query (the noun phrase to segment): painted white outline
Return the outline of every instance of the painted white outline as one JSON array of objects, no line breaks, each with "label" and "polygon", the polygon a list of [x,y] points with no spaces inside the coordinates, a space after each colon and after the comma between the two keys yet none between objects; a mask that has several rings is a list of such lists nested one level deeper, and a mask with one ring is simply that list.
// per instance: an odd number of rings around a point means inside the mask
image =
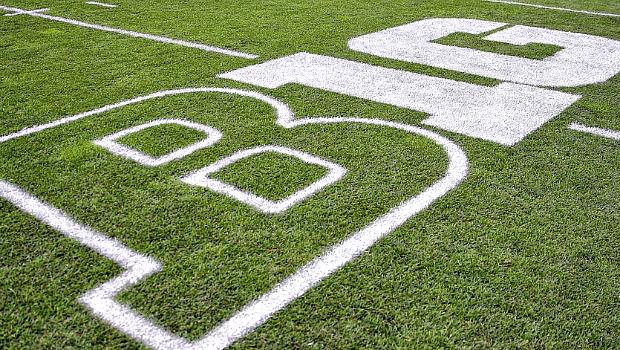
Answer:
[{"label": "painted white outline", "polygon": [[[347,172],[345,168],[337,164],[307,153],[280,146],[272,145],[267,145],[244,150],[222,159],[210,165],[181,178],[181,181],[190,185],[208,188],[213,191],[230,197],[251,206],[264,213],[271,214],[283,213],[291,207],[313,195],[328,186],[340,180]],[[321,166],[327,169],[328,173],[320,179],[307,187],[296,192],[291,195],[280,200],[274,201],[264,198],[213,178],[210,178],[209,175],[216,173],[226,167],[246,158],[263,153],[277,153],[287,155],[301,160],[306,163]]]},{"label": "painted white outline", "polygon": [[463,150],[452,141],[434,132],[410,125],[383,120],[347,117],[295,118],[293,113],[286,104],[260,93],[245,90],[221,88],[189,88],[160,92],[107,106],[66,119],[61,123],[29,131],[30,134],[127,105],[165,96],[201,92],[216,92],[253,98],[266,103],[273,107],[277,116],[276,124],[288,129],[309,124],[356,123],[393,128],[430,139],[440,146],[448,156],[448,166],[445,175],[422,192],[406,200],[362,229],[324,252],[258,299],[252,302],[197,341],[192,343],[174,335],[113,299],[118,293],[162,268],[156,261],[135,253],[119,243],[72,221],[67,215],[27,194],[11,184],[0,182],[0,195],[24,211],[36,217],[71,238],[75,239],[114,261],[127,270],[117,277],[84,294],[80,299],[95,315],[117,329],[145,345],[155,349],[222,349],[246,335],[317,284],[371,247],[377,241],[393,231],[456,187],[466,178],[468,170],[468,160]]},{"label": "painted white outline", "polygon": [[614,140],[620,141],[620,131],[617,131],[606,129],[595,127],[591,127],[578,123],[571,123],[568,128],[571,130],[577,131],[594,135]]},{"label": "painted white outline", "polygon": [[217,47],[198,43],[175,39],[154,35],[126,30],[117,28],[94,24],[61,17],[48,15],[36,12],[33,12],[17,8],[9,7],[0,5],[0,10],[22,14],[53,21],[60,22],[77,26],[92,29],[124,35],[139,38],[151,40],[153,41],[177,45],[225,55],[249,59],[254,59],[258,57],[257,55]]},{"label": "painted white outline", "polygon": [[[114,154],[134,161],[146,166],[153,167],[163,165],[175,160],[185,157],[197,151],[211,146],[219,141],[222,137],[221,132],[209,126],[180,119],[159,119],[140,125],[129,128],[115,133],[95,141],[93,143],[102,147]],[[136,133],[149,128],[158,126],[160,125],[179,125],[205,133],[208,136],[202,140],[159,157],[155,158],[137,150],[117,142],[117,140],[131,134]]]},{"label": "painted white outline", "polygon": [[185,88],[183,89],[178,89],[161,91],[147,95],[134,98],[105,106],[86,112],[62,118],[48,123],[32,126],[10,134],[0,137],[0,143],[2,143],[25,136],[26,136],[69,123],[91,116],[100,114],[129,105],[149,100],[163,97],[190,93],[209,92],[231,93],[235,89],[217,88]]},{"label": "painted white outline", "polygon": [[28,10],[21,10],[17,12],[13,13],[9,13],[4,15],[6,17],[8,17],[20,15],[31,15],[44,12],[49,11],[49,8],[40,8],[42,9]]},{"label": "painted white outline", "polygon": [[482,1],[493,3],[498,3],[514,5],[532,7],[536,8],[545,9],[555,10],[568,12],[585,14],[592,15],[604,16],[613,17],[620,17],[620,14],[616,14],[600,12],[596,12],[581,10],[577,10],[566,8],[547,6],[534,4],[517,2],[513,1],[499,0],[484,0]]},{"label": "painted white outline", "polygon": [[[77,222],[64,212],[36,198],[10,183],[0,180],[0,197],[11,203],[22,211],[36,218],[66,236],[93,250],[121,266],[125,271],[118,276],[91,290],[80,297],[79,301],[86,306],[96,315],[101,318],[117,319],[119,323],[132,324],[137,327],[127,328],[123,331],[138,340],[139,334],[127,333],[139,328],[152,326],[150,323],[127,307],[113,300],[116,295],[145,278],[157,272],[161,271],[162,267],[160,263],[153,259],[135,252],[119,242]],[[168,344],[170,349],[188,345],[183,340],[159,329],[151,328],[149,334],[153,341]]]},{"label": "painted white outline", "polygon": [[103,7],[110,8],[114,8],[118,7],[118,5],[112,4],[104,3],[93,1],[86,1],[85,4],[93,5]]}]

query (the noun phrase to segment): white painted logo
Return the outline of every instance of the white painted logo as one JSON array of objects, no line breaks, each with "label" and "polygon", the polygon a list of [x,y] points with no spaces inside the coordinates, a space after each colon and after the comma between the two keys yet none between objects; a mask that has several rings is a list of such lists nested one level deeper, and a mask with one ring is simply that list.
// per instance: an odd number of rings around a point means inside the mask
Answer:
[{"label": "white painted logo", "polygon": [[[266,95],[251,91],[221,88],[188,88],[176,90],[163,91],[106,106],[8,136],[3,142],[46,130],[54,127],[130,105],[153,99],[189,93],[223,93],[256,99],[270,105],[277,116],[276,124],[287,129],[313,124],[327,124],[348,123],[370,125],[401,130],[413,136],[426,137],[442,148],[448,158],[448,166],[444,175],[420,193],[406,200],[349,237],[328,249],[262,296],[249,304],[197,341],[191,342],[175,335],[115,300],[117,295],[143,279],[161,270],[161,264],[153,259],[132,251],[121,243],[75,221],[60,210],[32,196],[10,183],[0,181],[0,196],[67,236],[94,250],[115,262],[126,270],[122,274],[85,293],[80,299],[95,315],[120,331],[154,349],[223,349],[250,332],[327,277],[364,252],[380,239],[390,233],[453,189],[466,177],[468,169],[467,157],[460,147],[448,139],[431,131],[405,124],[375,119],[340,117],[296,118],[287,105]],[[268,203],[247,201],[247,194],[235,193],[235,188],[221,192],[257,207],[261,212],[279,212],[310,196],[344,176],[346,170],[341,166],[309,154],[278,146],[264,146],[238,152],[183,178],[187,182],[218,190],[218,184],[206,182],[207,175],[253,153],[270,152],[279,152],[328,169],[328,174],[316,183],[280,203]],[[122,131],[121,135],[145,129],[163,121],[159,120]],[[211,132],[211,142],[215,142],[216,134],[205,126],[201,126],[206,133]],[[118,152],[116,148],[111,148],[120,156],[135,160],[125,152]],[[117,133],[107,137],[114,140],[121,136]]]},{"label": "white painted logo", "polygon": [[578,100],[581,96],[533,86],[576,86],[606,81],[620,71],[620,42],[595,36],[522,26],[515,26],[495,32],[483,39],[518,45],[537,43],[557,45],[564,48],[552,56],[541,60],[536,60],[438,44],[431,42],[456,32],[479,34],[505,27],[505,23],[466,19],[428,19],[362,36],[349,40],[349,48],[373,55],[479,75],[506,81],[492,87],[484,86],[434,77],[347,60],[307,53],[299,53],[218,75],[224,78],[269,88],[274,88],[293,83],[428,113],[429,117],[422,121],[423,124],[508,146],[513,146]]},{"label": "white painted logo", "polygon": [[[498,79],[503,82],[491,87],[482,86],[309,53],[299,53],[223,74],[219,77],[271,88],[294,83],[428,113],[424,124],[505,145],[514,145],[575,102],[580,96],[535,86],[574,86],[605,81],[620,71],[620,46],[617,41],[586,35],[521,26],[503,29],[484,38],[519,45],[533,42],[557,45],[564,48],[550,58],[539,61],[441,45],[431,42],[454,32],[481,33],[502,28],[506,24],[477,20],[455,19],[430,19],[350,39],[351,49],[383,57],[429,65]],[[426,189],[401,203],[311,261],[256,300],[247,305],[197,341],[191,342],[175,335],[116,300],[118,294],[163,268],[159,262],[131,250],[121,243],[77,222],[64,212],[32,196],[13,184],[0,180],[0,196],[65,235],[96,251],[125,269],[120,275],[85,293],[79,300],[96,316],[145,345],[157,349],[222,349],[247,334],[327,277],[361,254],[375,243],[456,187],[467,176],[468,160],[462,149],[452,141],[432,131],[406,124],[375,119],[343,117],[296,118],[286,104],[258,92],[223,88],[187,88],[159,92],[106,106],[0,137],[2,143],[126,106],[157,98],[190,93],[222,93],[259,100],[271,106],[277,117],[276,124],[287,129],[312,124],[353,123],[400,130],[412,136],[425,137],[441,147],[448,157],[448,166],[444,175]],[[347,173],[344,167],[314,155],[277,145],[265,145],[240,151],[182,177],[183,183],[207,188],[245,203],[264,213],[280,213],[341,179]],[[225,136],[212,127],[178,119],[162,119],[120,131],[93,142],[115,154],[148,167],[165,165],[201,150],[206,151]],[[281,153],[328,169],[327,175],[304,189],[280,201],[271,201],[214,179],[212,174],[246,157],[265,152]],[[177,124],[203,132],[205,139],[160,157],[153,157],[121,144],[118,139],[133,133],[162,124]],[[256,56],[215,47],[91,24],[8,7],[0,6],[2,10],[109,32],[247,58]],[[576,125],[573,129],[618,139],[618,135],[604,130]]]}]

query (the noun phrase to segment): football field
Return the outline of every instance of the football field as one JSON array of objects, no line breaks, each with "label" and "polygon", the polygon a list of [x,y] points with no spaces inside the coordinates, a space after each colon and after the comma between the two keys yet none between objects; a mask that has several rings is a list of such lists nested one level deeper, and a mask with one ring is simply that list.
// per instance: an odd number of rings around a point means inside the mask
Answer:
[{"label": "football field", "polygon": [[256,1],[0,0],[0,349],[185,349],[619,349],[620,343],[620,2],[616,0],[287,0]]}]

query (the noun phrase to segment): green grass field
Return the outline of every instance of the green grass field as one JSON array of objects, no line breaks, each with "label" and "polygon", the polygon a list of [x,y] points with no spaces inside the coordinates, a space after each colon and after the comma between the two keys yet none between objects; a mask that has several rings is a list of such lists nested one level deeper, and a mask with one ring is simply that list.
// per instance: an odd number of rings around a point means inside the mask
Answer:
[{"label": "green grass field", "polygon": [[[0,136],[140,96],[171,89],[205,87],[252,90],[286,103],[297,117],[349,117],[377,119],[417,126],[447,137],[466,153],[469,163],[468,175],[458,186],[230,346],[234,348],[321,349],[472,349],[620,349],[620,141],[567,129],[574,122],[610,130],[620,130],[620,74],[593,85],[548,88],[582,97],[512,147],[421,124],[428,114],[295,83],[272,89],[221,78],[216,75],[300,52],[307,52],[489,87],[497,86],[501,81],[484,76],[373,56],[347,48],[350,38],[429,18],[468,18],[550,29],[620,40],[620,18],[472,0],[309,1],[141,1],[115,0],[116,8],[99,7],[75,0],[0,0],[0,6],[28,9],[50,8],[45,14],[255,54],[258,59],[247,59],[90,29],[27,15],[1,16],[12,12],[0,9]],[[176,336],[196,341],[319,255],[438,180],[449,167],[445,151],[430,139],[391,128],[352,123],[310,124],[287,129],[277,125],[273,109],[255,99],[217,93],[195,93],[148,100],[0,143],[0,179],[16,186],[136,252],[159,261],[164,269],[121,292],[117,300]],[[0,349],[139,349],[147,346],[99,318],[78,301],[83,294],[122,273],[120,266],[0,198]],[[262,145],[280,145],[321,157],[348,169],[341,179],[280,214],[264,214],[253,207],[206,188],[187,185],[178,179],[243,149]],[[109,152],[92,141],[128,128],[166,117],[208,125],[225,135],[216,144],[161,166],[148,167]],[[281,154],[267,153],[246,158],[218,172],[212,177],[273,201],[284,198],[325,176],[326,169]],[[155,158],[203,139],[204,134],[175,124],[148,129],[117,140]],[[484,35],[453,33],[434,42],[540,61],[561,51],[560,46],[536,43],[520,46],[483,40]],[[620,2],[608,0],[526,0],[530,3],[620,15]]]}]

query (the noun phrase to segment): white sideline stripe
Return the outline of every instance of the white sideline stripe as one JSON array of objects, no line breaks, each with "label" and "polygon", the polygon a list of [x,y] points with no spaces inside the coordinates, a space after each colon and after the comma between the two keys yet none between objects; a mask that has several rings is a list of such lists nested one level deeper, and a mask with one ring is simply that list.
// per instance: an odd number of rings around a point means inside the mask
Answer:
[{"label": "white sideline stripe", "polygon": [[595,12],[582,10],[578,10],[566,8],[547,6],[534,4],[517,2],[513,1],[499,0],[482,0],[486,2],[507,4],[532,7],[537,8],[555,10],[569,12],[586,14],[593,15],[612,17],[620,17],[620,14],[607,13],[601,12]]},{"label": "white sideline stripe", "polygon": [[254,59],[258,57],[257,55],[250,54],[232,50],[181,40],[148,34],[125,30],[117,28],[83,22],[66,18],[27,11],[22,9],[4,6],[0,5],[0,10],[11,12],[15,12],[17,14],[23,14],[58,22],[69,24],[86,28],[98,30],[115,33],[132,37],[141,38],[164,43],[173,44],[196,49],[232,56],[250,59]]},{"label": "white sideline stripe", "polygon": [[117,6],[118,5],[104,3],[92,1],[86,1],[85,4],[87,4],[104,7],[109,8],[116,8]]},{"label": "white sideline stripe", "polygon": [[27,11],[23,11],[12,13],[5,14],[4,16],[9,17],[11,16],[24,15],[39,13],[48,11],[50,9],[48,8],[41,8],[43,9],[39,9]]},{"label": "white sideline stripe", "polygon": [[252,91],[223,88],[188,88],[159,92],[110,105],[56,122],[51,126],[39,127],[17,137],[33,133],[127,105],[165,96],[202,92],[216,92],[248,97],[262,101],[273,107],[277,116],[276,124],[288,129],[311,124],[356,123],[394,128],[432,140],[448,154],[448,167],[444,176],[420,193],[406,200],[359,231],[332,247],[277,285],[270,291],[246,306],[200,339],[191,343],[172,334],[112,298],[122,290],[162,268],[157,262],[133,252],[116,241],[77,224],[60,211],[33,198],[8,183],[0,182],[0,196],[6,198],[21,209],[47,222],[54,223],[56,217],[62,218],[64,224],[53,226],[69,237],[82,237],[75,234],[73,230],[85,233],[80,241],[116,261],[123,266],[132,266],[129,270],[83,295],[79,300],[92,310],[94,314],[120,331],[152,348],[168,350],[224,349],[259,326],[280,310],[369,248],[375,243],[456,187],[464,180],[468,172],[468,160],[463,150],[452,141],[432,131],[410,125],[377,119],[338,117],[304,118],[297,119],[287,105],[266,95]]},{"label": "white sideline stripe", "polygon": [[589,127],[579,123],[571,123],[568,128],[572,130],[586,133],[611,139],[620,141],[620,131],[617,131],[606,129],[594,127]]}]

